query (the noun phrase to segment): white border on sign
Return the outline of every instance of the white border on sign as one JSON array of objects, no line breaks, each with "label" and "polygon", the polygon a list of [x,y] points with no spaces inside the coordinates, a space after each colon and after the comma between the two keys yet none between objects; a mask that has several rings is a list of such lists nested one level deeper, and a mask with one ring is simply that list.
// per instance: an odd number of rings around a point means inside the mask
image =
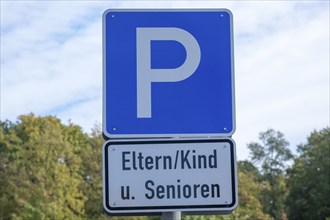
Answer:
[{"label": "white border on sign", "polygon": [[[231,11],[227,9],[108,9],[103,13],[102,20],[102,39],[103,69],[103,108],[102,106],[103,123],[102,127],[104,138],[108,140],[109,139],[140,138],[176,138],[180,137],[185,138],[201,138],[210,137],[214,138],[221,137],[231,137],[234,133],[236,129],[236,120],[235,89],[235,84],[234,71],[235,73],[234,64],[234,48],[233,25],[233,16]],[[106,30],[106,15],[111,12],[204,12],[227,12],[230,16],[230,33],[231,55],[231,69],[232,107],[232,131],[229,133],[201,133],[175,134],[177,133],[169,134],[111,134],[107,132],[106,127],[106,64]]]},{"label": "white border on sign", "polygon": [[[168,212],[181,211],[190,214],[194,215],[199,214],[205,215],[210,214],[229,214],[237,207],[238,203],[238,195],[237,176],[236,153],[236,149],[235,142],[230,138],[209,139],[208,138],[195,140],[187,139],[149,139],[143,140],[139,139],[123,140],[110,140],[104,143],[103,148],[103,205],[104,209],[108,214],[113,215],[148,215],[157,214],[161,212]],[[175,143],[179,144],[180,142],[189,143],[204,143],[213,142],[217,143],[226,142],[230,144],[232,148],[231,151],[231,168],[233,192],[232,191],[233,199],[234,203],[227,206],[224,204],[212,205],[212,208],[208,205],[183,205],[175,206],[171,205],[153,208],[151,207],[121,207],[121,209],[116,210],[112,210],[108,208],[110,200],[108,196],[110,195],[106,193],[109,192],[109,184],[110,180],[105,177],[109,177],[106,171],[110,171],[108,169],[106,148],[108,148],[112,142],[112,144],[117,144],[119,149],[121,144],[151,144],[154,142],[165,144]]]}]

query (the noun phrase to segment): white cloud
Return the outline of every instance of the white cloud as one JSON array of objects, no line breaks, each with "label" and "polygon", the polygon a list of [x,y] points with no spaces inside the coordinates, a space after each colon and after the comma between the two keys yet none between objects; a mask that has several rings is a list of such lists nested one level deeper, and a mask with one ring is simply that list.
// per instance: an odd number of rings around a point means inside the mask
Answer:
[{"label": "white cloud", "polygon": [[[7,20],[7,14],[11,14],[8,19],[13,26],[5,25],[2,33],[1,50],[2,58],[1,63],[2,75],[1,79],[2,87],[2,117],[8,118],[12,120],[19,115],[32,111],[38,114],[55,114],[59,106],[69,105],[79,100],[101,99],[102,62],[101,53],[102,48],[101,21],[100,17],[103,11],[102,7],[98,8],[90,4],[67,3],[61,6],[55,2],[32,2],[24,3],[24,7],[38,8],[38,10],[31,10],[29,15],[19,17],[21,7],[20,2],[7,3],[5,9],[11,5],[11,13],[5,13],[5,16],[1,19],[4,24]],[[18,26],[19,21],[14,19],[12,15],[13,13],[27,24]]]},{"label": "white cloud", "polygon": [[258,132],[265,130],[271,127],[282,131],[291,143],[293,149],[299,143],[304,141],[306,136],[315,128],[319,129],[329,125],[329,20],[329,10],[319,8],[319,11],[311,16],[311,12],[305,9],[301,11],[297,6],[280,15],[279,25],[271,20],[274,15],[270,15],[265,18],[269,27],[262,25],[266,30],[271,29],[271,33],[261,30],[248,34],[248,39],[244,40],[244,36],[236,45],[236,62],[237,114],[237,133],[233,136],[238,138],[242,158],[248,153],[247,149],[240,146],[245,145],[241,140],[256,140]]},{"label": "white cloud", "polygon": [[293,146],[305,140],[306,136],[314,129],[319,129],[329,125],[329,2],[324,1],[208,1],[36,1],[1,1],[1,120],[9,119],[15,121],[18,115],[33,112],[39,115],[55,114],[64,121],[70,120],[82,126],[88,133],[96,120],[101,122],[102,108],[102,13],[109,8],[229,8],[234,15],[235,63],[237,123],[237,130],[233,137],[237,144],[238,159],[244,159],[249,154],[245,144],[251,141],[257,141],[258,133],[269,128],[281,130]]}]

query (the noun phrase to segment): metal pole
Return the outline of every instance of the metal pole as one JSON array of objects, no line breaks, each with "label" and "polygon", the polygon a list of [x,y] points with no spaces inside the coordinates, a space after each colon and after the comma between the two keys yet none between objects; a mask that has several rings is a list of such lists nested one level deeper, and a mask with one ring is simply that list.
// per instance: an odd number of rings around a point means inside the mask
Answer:
[{"label": "metal pole", "polygon": [[173,212],[163,212],[162,216],[162,220],[181,220],[181,212],[179,211],[175,211]]}]

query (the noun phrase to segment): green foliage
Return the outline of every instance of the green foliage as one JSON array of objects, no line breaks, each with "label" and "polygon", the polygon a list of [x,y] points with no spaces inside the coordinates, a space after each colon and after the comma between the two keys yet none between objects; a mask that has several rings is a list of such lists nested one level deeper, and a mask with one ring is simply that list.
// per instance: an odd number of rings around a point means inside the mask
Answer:
[{"label": "green foliage", "polygon": [[[154,216],[148,216],[150,217],[142,216],[124,216],[120,217],[111,217],[110,219],[112,220],[161,220],[161,217],[157,216],[156,217]],[[108,216],[107,218],[108,220],[109,218]]]},{"label": "green foliage", "polygon": [[102,175],[102,146],[104,142],[102,137],[102,133],[99,126],[96,125],[93,129],[88,142],[88,148],[80,154],[83,161],[82,165],[84,181],[82,183],[82,187],[83,191],[87,198],[85,202],[85,208],[86,214],[85,216],[89,219],[100,219],[106,216],[103,211],[103,205],[102,182],[103,184]]},{"label": "green foliage", "polygon": [[260,175],[256,168],[250,163],[246,161],[238,162],[238,190],[239,204],[236,210],[230,216],[232,217],[229,219],[243,219],[250,220],[248,219],[263,220],[267,220],[272,218],[269,215],[263,212],[263,206],[261,202],[262,200],[262,193],[266,188],[267,190],[270,188],[269,184],[265,181],[260,181]]},{"label": "green foliage", "polygon": [[184,216],[182,220],[251,220],[249,219],[258,220],[271,220],[272,218],[268,215],[263,212],[261,200],[262,196],[262,192],[266,187],[267,189],[270,187],[268,183],[263,181],[259,182],[258,179],[260,175],[256,167],[251,163],[247,161],[242,161],[238,163],[238,190],[239,204],[237,208],[231,214],[227,215],[217,215],[195,216]]},{"label": "green foliage", "polygon": [[188,216],[183,216],[182,219],[185,220],[223,220],[228,219],[223,216],[219,215],[203,215],[205,216],[201,215],[186,215]]},{"label": "green foliage", "polygon": [[300,146],[299,147],[300,156],[296,158],[293,167],[288,172],[288,185],[290,192],[287,199],[287,204],[289,212],[288,218],[293,220],[297,219],[323,219],[330,218],[330,138],[330,128],[326,128],[320,131],[314,131],[308,138],[308,143]]},{"label": "green foliage", "polygon": [[245,160],[243,161],[237,161],[238,172],[241,172],[250,176],[254,179],[259,182],[262,181],[262,176],[259,171],[257,167],[253,165],[253,163],[249,161]]},{"label": "green foliage", "polygon": [[[2,179],[0,194],[1,201],[9,206],[1,210],[1,217],[4,219],[76,219],[84,215],[84,202],[86,198],[79,188],[82,179],[79,171],[81,164],[81,159],[77,153],[82,146],[74,144],[65,138],[67,133],[73,133],[77,132],[77,127],[71,126],[65,126],[56,118],[51,116],[45,117],[36,117],[32,114],[19,117],[20,121],[16,124],[1,123],[1,128],[2,138],[0,142],[2,160],[0,174],[7,177]],[[77,137],[80,141],[83,135],[80,128],[80,133]]]},{"label": "green foliage", "polygon": [[[122,220],[160,220],[161,216],[139,216],[109,217],[103,212],[102,161],[102,146],[104,142],[99,124],[95,126],[90,135],[85,134],[80,127],[70,122],[66,126],[57,118],[53,116],[39,117],[30,114],[20,116],[18,121],[14,123],[8,121],[0,122],[0,220],[13,220],[84,219],[99,220],[103,219]],[[325,219],[330,217],[330,206],[329,202],[330,188],[329,172],[330,164],[330,132],[328,128],[318,132],[314,132],[308,139],[308,143],[299,147],[300,156],[296,158],[293,167],[288,170],[290,175],[286,176],[286,162],[292,158],[292,154],[288,149],[288,143],[284,138],[283,134],[271,129],[260,134],[261,143],[252,143],[248,145],[251,152],[251,161],[238,161],[238,186],[239,204],[232,214],[226,215],[182,215],[183,220],[247,220],[254,219],[258,220],[285,219],[284,201],[288,193],[287,203],[289,219]]]},{"label": "green foliage", "polygon": [[293,158],[292,154],[288,147],[289,144],[286,140],[281,132],[270,129],[265,132],[261,132],[259,136],[261,143],[255,143],[255,142],[248,144],[248,148],[250,149],[251,153],[251,160],[257,164],[261,164],[262,179],[270,184],[270,187],[262,190],[262,195],[263,210],[271,216],[276,219],[283,219],[286,215],[284,211],[285,207],[284,202],[287,191],[285,184],[285,175],[286,162]]},{"label": "green foliage", "polygon": [[261,132],[259,135],[259,139],[261,140],[262,144],[253,142],[247,145],[251,152],[251,158],[252,162],[257,162],[255,163],[261,164],[262,170],[263,175],[269,176],[271,178],[282,174],[285,169],[285,162],[293,158],[293,156],[288,147],[289,144],[282,133],[278,131],[272,130],[274,129],[270,129],[265,132]]}]

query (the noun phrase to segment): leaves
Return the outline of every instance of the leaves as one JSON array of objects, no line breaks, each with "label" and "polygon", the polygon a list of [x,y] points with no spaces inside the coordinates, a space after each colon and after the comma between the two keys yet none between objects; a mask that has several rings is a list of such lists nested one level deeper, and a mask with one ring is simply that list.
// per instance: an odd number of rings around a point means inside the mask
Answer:
[{"label": "leaves", "polygon": [[[82,179],[78,172],[81,165],[81,160],[80,155],[76,154],[78,146],[75,146],[64,138],[66,133],[71,128],[62,126],[59,120],[52,116],[44,117],[36,117],[32,114],[20,117],[20,122],[9,126],[6,124],[2,130],[2,135],[6,136],[1,143],[2,151],[7,153],[1,155],[4,159],[2,174],[6,174],[6,177],[1,194],[14,207],[4,210],[4,216],[15,216],[24,219],[34,218],[41,219],[51,219],[76,218],[84,214],[84,203],[85,197],[79,187],[79,185]],[[13,189],[10,191],[5,191],[6,188]],[[79,139],[84,134],[81,133]]]},{"label": "leaves", "polygon": [[288,147],[289,145],[288,141],[284,137],[284,136],[281,132],[273,130],[274,129],[270,129],[265,132],[260,132],[259,139],[261,140],[262,144],[257,143],[253,142],[247,145],[250,150],[250,153],[252,162],[259,164],[261,164],[262,172],[266,175],[276,176],[277,175],[281,175],[284,170],[286,166],[286,162],[293,158],[292,154]]},{"label": "leaves", "polygon": [[248,144],[248,148],[250,149],[251,161],[257,164],[261,165],[262,180],[266,181],[270,184],[270,188],[262,190],[263,196],[261,200],[264,205],[263,210],[271,216],[276,219],[281,219],[284,212],[284,202],[287,191],[286,191],[284,175],[287,161],[294,157],[288,147],[289,143],[281,132],[270,129],[265,132],[261,132],[259,136],[261,143],[255,143],[255,142]]},{"label": "leaves", "polygon": [[[8,121],[0,122],[0,220],[11,219],[17,220],[34,219],[38,220],[59,219],[109,219],[103,212],[102,177],[102,146],[104,142],[100,125],[95,125],[90,135],[83,132],[81,127],[70,122],[66,126],[55,116],[37,117],[33,114],[21,115],[15,123]],[[298,147],[299,156],[295,159],[292,167],[288,167],[288,162],[293,157],[288,147],[289,143],[281,132],[270,129],[265,132],[261,132],[259,136],[260,142],[253,142],[247,145],[251,153],[251,160],[238,161],[238,184],[239,204],[237,209],[230,215],[193,216],[189,215],[181,217],[186,220],[199,219],[221,220],[226,219],[286,219],[286,213],[290,219],[324,219],[330,216],[330,205],[329,201],[330,189],[329,171],[330,165],[330,128],[319,131],[314,131],[308,138],[307,143]],[[141,217],[115,217],[111,219],[136,219],[140,220],[149,219],[161,219],[161,217]]]},{"label": "leaves", "polygon": [[300,156],[296,158],[293,167],[288,170],[288,182],[289,192],[287,202],[289,213],[289,219],[325,219],[326,217],[330,217],[330,201],[329,197],[330,193],[330,128],[326,128],[318,132],[314,131],[308,138],[308,142],[306,144],[299,146]]}]

